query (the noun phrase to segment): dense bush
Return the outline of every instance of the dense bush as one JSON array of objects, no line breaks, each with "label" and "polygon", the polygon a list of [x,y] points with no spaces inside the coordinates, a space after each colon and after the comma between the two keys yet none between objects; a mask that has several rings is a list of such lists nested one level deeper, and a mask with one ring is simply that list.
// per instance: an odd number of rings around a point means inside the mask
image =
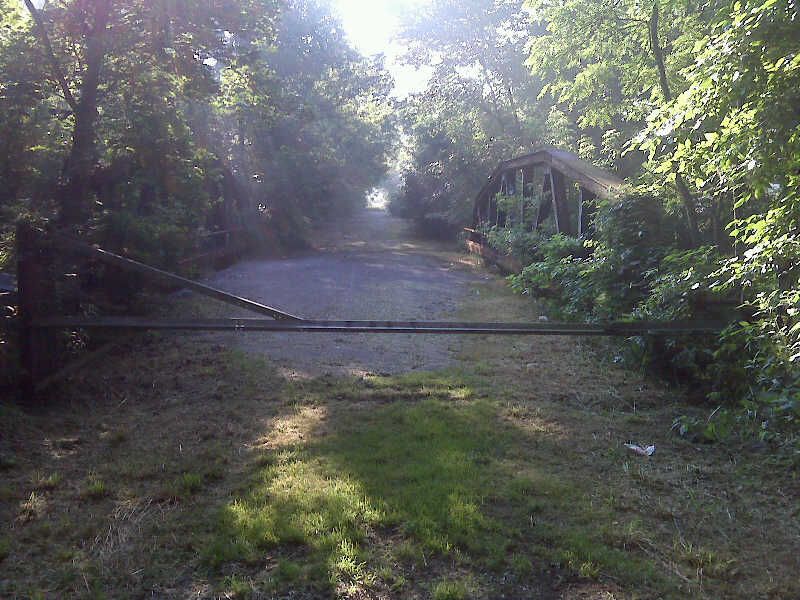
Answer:
[{"label": "dense bush", "polygon": [[601,203],[595,222],[595,233],[591,240],[576,239],[559,234],[540,240],[534,259],[518,276],[512,277],[512,285],[516,290],[533,294],[548,289],[559,289],[559,311],[564,316],[604,320],[633,315],[638,306],[649,298],[653,280],[659,276],[664,259],[674,242],[676,225],[661,208],[662,204],[649,195],[635,194]]},{"label": "dense bush", "polygon": [[[678,321],[682,320],[731,318],[730,305],[724,303],[724,295],[709,288],[708,277],[720,267],[720,257],[712,247],[683,250],[674,246],[680,235],[677,221],[661,210],[662,202],[647,194],[632,194],[625,197],[602,203],[597,214],[594,238],[586,241],[558,234],[546,239],[540,239],[532,262],[510,278],[512,287],[517,291],[549,299],[552,312],[560,318],[594,321],[626,320]],[[634,337],[628,340],[624,354],[635,364],[646,364],[673,378],[691,382],[709,393],[720,374],[720,365],[715,356],[720,344],[714,336],[688,338],[684,337]]]},{"label": "dense bush", "polygon": [[800,415],[800,378],[785,354],[785,345],[762,320],[745,320],[740,298],[721,279],[727,259],[713,246],[685,249],[675,246],[680,237],[676,221],[658,208],[662,203],[648,195],[636,194],[602,204],[597,216],[595,237],[589,241],[558,235],[537,240],[532,260],[519,274],[510,276],[511,285],[517,292],[534,295],[549,303],[552,313],[560,318],[595,321],[624,319],[662,321],[698,320],[729,324],[720,335],[633,337],[624,342],[621,355],[636,365],[645,365],[676,381],[690,384],[699,397],[714,403],[713,420],[678,419],[675,430],[702,440],[714,440],[735,434],[770,439],[780,434],[784,440],[791,439]]}]

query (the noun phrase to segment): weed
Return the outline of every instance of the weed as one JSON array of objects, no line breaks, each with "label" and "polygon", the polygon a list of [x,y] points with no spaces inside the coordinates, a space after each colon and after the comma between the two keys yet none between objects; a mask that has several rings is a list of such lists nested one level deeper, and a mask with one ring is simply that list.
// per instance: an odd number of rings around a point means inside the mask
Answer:
[{"label": "weed", "polygon": [[224,597],[239,600],[245,600],[251,597],[253,593],[253,584],[248,580],[236,575],[229,575],[224,578],[221,587],[224,592]]},{"label": "weed", "polygon": [[62,479],[62,475],[56,472],[46,475],[37,472],[34,479],[34,489],[40,491],[54,490],[58,486]]},{"label": "weed", "polygon": [[724,577],[731,571],[736,561],[731,559],[725,560],[721,559],[715,551],[699,547],[682,539],[678,539],[675,544],[676,553],[682,562],[693,569],[699,581],[706,577],[720,578]]},{"label": "weed", "polygon": [[572,550],[568,550],[562,553],[562,561],[565,566],[571,570],[578,573],[582,577],[589,579],[597,579],[600,574],[600,567],[596,562],[586,559],[585,555]]},{"label": "weed", "polygon": [[533,563],[528,557],[520,555],[516,555],[511,558],[510,562],[511,570],[516,576],[521,578],[530,575],[533,571]]},{"label": "weed", "polygon": [[299,579],[303,570],[301,565],[296,562],[288,560],[281,560],[273,573],[277,580],[288,583],[293,582]]},{"label": "weed", "polygon": [[32,491],[31,493],[26,501],[20,504],[19,511],[17,515],[17,522],[22,523],[27,523],[41,516],[45,510],[47,505],[43,496]]},{"label": "weed", "polygon": [[423,553],[416,543],[408,540],[403,540],[394,547],[394,555],[397,559],[420,567],[424,561]]},{"label": "weed", "polygon": [[95,499],[99,499],[108,495],[109,491],[105,482],[97,473],[90,473],[87,477],[82,491],[82,495],[84,498]]},{"label": "weed", "polygon": [[466,584],[462,581],[444,580],[434,584],[432,591],[432,600],[465,600],[468,598],[469,592]]},{"label": "weed", "polygon": [[203,479],[198,473],[185,472],[174,481],[174,486],[180,497],[192,495],[199,491],[202,487],[203,483]]},{"label": "weed", "polygon": [[396,573],[390,566],[383,566],[378,569],[375,574],[376,579],[380,579],[389,586],[390,590],[397,592],[407,585],[407,579],[402,574]]}]

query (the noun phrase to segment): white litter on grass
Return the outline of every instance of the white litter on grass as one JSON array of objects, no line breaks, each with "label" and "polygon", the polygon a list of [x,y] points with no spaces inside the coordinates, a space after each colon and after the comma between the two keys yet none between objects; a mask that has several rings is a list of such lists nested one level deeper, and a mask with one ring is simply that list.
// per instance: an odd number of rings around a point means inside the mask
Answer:
[{"label": "white litter on grass", "polygon": [[549,320],[547,316],[542,315],[537,319],[541,322],[548,322]]},{"label": "white litter on grass", "polygon": [[652,456],[655,451],[655,446],[651,445],[644,447],[637,444],[627,443],[626,442],[625,447],[641,455],[646,456]]}]

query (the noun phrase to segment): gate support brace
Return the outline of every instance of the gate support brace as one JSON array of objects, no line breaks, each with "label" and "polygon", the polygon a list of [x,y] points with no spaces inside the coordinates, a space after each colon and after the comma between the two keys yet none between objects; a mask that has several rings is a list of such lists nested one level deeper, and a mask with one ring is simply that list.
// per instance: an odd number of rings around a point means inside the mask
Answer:
[{"label": "gate support brace", "polygon": [[92,257],[125,270],[137,272],[147,276],[168,281],[223,302],[241,307],[257,313],[264,314],[277,320],[302,321],[301,317],[277,309],[215,288],[174,274],[84,243],[56,233],[53,238],[61,245],[81,254]]}]

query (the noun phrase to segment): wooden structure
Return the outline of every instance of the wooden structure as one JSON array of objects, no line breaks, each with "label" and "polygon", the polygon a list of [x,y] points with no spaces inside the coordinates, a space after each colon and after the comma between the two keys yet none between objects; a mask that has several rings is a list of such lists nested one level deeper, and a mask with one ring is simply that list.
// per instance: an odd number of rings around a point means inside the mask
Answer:
[{"label": "wooden structure", "polygon": [[[502,162],[492,173],[475,198],[473,213],[473,227],[467,231],[474,244],[475,233],[487,226],[505,226],[509,223],[523,223],[530,231],[541,228],[545,222],[550,222],[550,231],[576,236],[585,236],[589,231],[596,198],[610,198],[620,192],[625,184],[620,178],[581,159],[571,152],[551,147],[544,147],[531,153]],[[514,211],[498,206],[498,195],[519,197],[519,204]]]}]

